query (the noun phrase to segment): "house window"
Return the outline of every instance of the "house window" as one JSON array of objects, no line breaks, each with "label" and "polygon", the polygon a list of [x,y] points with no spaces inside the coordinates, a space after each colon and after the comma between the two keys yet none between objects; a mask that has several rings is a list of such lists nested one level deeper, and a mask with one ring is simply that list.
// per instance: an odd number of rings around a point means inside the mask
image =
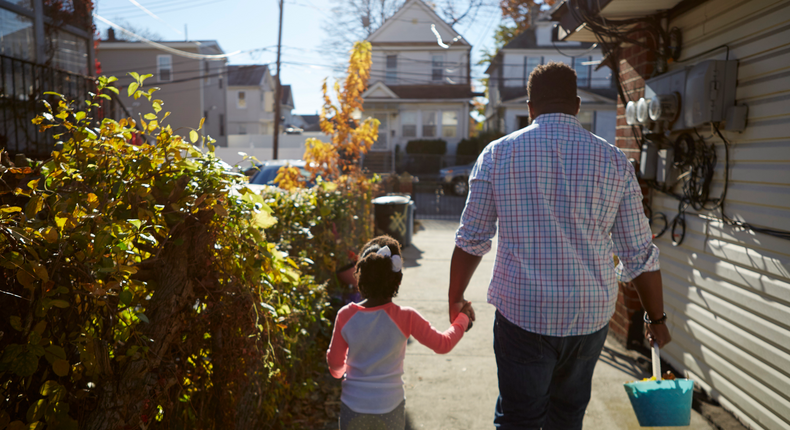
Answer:
[{"label": "house window", "polygon": [[592,132],[593,131],[594,115],[594,111],[580,111],[577,118],[583,127],[585,129]]},{"label": "house window", "polygon": [[247,106],[246,101],[246,92],[244,91],[239,91],[237,95],[237,107],[240,109],[246,109]]},{"label": "house window", "polygon": [[240,124],[238,129],[240,135],[245,135],[247,134],[247,130],[246,125],[242,124]]},{"label": "house window", "polygon": [[437,124],[436,111],[422,111],[422,137],[436,137],[436,128]]},{"label": "house window", "polygon": [[219,135],[221,136],[225,136],[225,118],[224,114],[220,114],[219,117]]},{"label": "house window", "polygon": [[443,55],[433,55],[432,58],[432,81],[443,81]]},{"label": "house window", "polygon": [[402,134],[403,137],[416,137],[417,133],[418,111],[406,111],[401,114]]},{"label": "house window", "polygon": [[263,94],[264,99],[263,104],[264,102],[264,111],[267,112],[271,112],[273,111],[274,103],[274,95],[272,91],[268,91]]},{"label": "house window", "polygon": [[223,80],[221,76],[218,79],[219,89],[222,89],[223,87]]},{"label": "house window", "polygon": [[574,68],[576,72],[577,76],[577,87],[590,87],[590,67],[589,62],[591,61],[590,57],[578,57],[574,59]]},{"label": "house window", "polygon": [[29,18],[4,9],[0,9],[0,28],[4,29],[0,33],[0,54],[19,59],[31,61],[35,59],[35,48],[34,25],[33,20]]},{"label": "house window", "polygon": [[538,66],[542,64],[542,57],[525,57],[524,83],[525,87],[527,85],[529,77],[533,70]]},{"label": "house window", "polygon": [[204,64],[204,81],[206,85],[210,84],[210,68],[209,61],[205,61]]},{"label": "house window", "polygon": [[167,82],[172,81],[172,55],[157,55],[157,74],[159,82]]},{"label": "house window", "polygon": [[385,80],[386,84],[395,84],[397,81],[397,55],[387,55],[386,60],[386,71]]},{"label": "house window", "polygon": [[442,137],[447,138],[452,138],[456,137],[457,132],[458,118],[458,111],[443,111],[441,124],[442,130]]},{"label": "house window", "polygon": [[372,146],[373,149],[388,149],[388,144],[387,140],[388,136],[388,113],[378,113],[373,115],[373,118],[378,119],[380,123],[378,130],[378,136],[376,142]]},{"label": "house window", "polygon": [[208,110],[204,110],[204,125],[208,124],[208,119],[209,113],[208,115]]}]

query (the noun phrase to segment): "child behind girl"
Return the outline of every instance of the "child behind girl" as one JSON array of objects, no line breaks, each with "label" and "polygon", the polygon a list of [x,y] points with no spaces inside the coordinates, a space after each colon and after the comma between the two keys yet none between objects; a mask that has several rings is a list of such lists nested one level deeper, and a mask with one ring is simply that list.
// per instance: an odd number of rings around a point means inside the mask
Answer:
[{"label": "child behind girl", "polygon": [[448,330],[442,333],[437,330],[415,310],[392,303],[392,298],[396,296],[402,279],[402,261],[400,247],[397,241],[388,236],[380,236],[366,243],[356,267],[356,275],[361,294],[365,300],[359,303],[350,303],[338,312],[327,357],[330,373],[336,378],[346,377],[342,382],[340,430],[403,430],[405,426],[405,395],[402,378],[406,344],[410,336],[440,354],[448,353],[460,340],[469,325],[470,302],[467,302]]}]

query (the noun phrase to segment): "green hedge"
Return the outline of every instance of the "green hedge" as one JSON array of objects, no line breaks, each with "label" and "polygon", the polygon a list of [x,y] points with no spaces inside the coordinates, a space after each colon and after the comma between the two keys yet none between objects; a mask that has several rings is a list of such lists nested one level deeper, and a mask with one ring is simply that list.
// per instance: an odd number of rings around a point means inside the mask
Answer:
[{"label": "green hedge", "polygon": [[[94,119],[113,79],[101,78],[90,108],[60,98],[33,122],[43,129],[51,129],[63,146],[47,160],[17,167],[6,162],[0,167],[0,290],[0,333],[0,423],[8,423],[7,428],[89,429],[120,428],[316,428],[313,418],[300,416],[296,406],[319,394],[316,379],[325,373],[325,352],[331,327],[328,285],[336,265],[351,258],[343,255],[369,236],[369,184],[327,184],[316,189],[291,193],[269,190],[262,196],[245,188],[246,177],[232,172],[210,152],[203,154],[161,122],[167,115],[151,90],[141,90],[144,77],[135,76],[136,84],[128,93],[150,99],[155,112],[138,119]],[[213,149],[211,139],[202,137],[200,127],[189,132],[189,139]],[[150,144],[130,145],[134,133],[147,134]]]},{"label": "green hedge", "polygon": [[406,154],[424,154],[443,155],[446,153],[447,145],[446,141],[439,139],[430,140],[426,139],[421,139],[419,140],[412,140],[407,142],[406,149]]},{"label": "green hedge", "polygon": [[489,143],[504,136],[504,134],[497,132],[482,132],[475,136],[461,140],[458,145],[456,155],[459,156],[478,156]]}]

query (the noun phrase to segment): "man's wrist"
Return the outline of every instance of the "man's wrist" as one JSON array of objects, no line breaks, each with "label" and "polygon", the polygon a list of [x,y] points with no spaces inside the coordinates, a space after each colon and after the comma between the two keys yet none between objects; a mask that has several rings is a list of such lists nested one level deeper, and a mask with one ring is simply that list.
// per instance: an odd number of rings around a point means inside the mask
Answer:
[{"label": "man's wrist", "polygon": [[650,318],[647,312],[645,312],[643,318],[644,322],[649,325],[655,325],[664,324],[666,321],[667,317],[666,313],[662,313],[662,316],[659,318]]}]

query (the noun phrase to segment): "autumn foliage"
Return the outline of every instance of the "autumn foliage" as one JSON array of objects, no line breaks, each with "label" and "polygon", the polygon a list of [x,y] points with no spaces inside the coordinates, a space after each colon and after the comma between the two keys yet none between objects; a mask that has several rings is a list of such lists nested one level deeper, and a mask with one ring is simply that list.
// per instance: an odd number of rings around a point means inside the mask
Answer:
[{"label": "autumn foliage", "polygon": [[[326,278],[317,281],[314,275],[330,273],[303,248],[310,247],[314,216],[302,217],[281,211],[302,207],[284,194],[263,196],[246,188],[246,177],[233,172],[213,154],[212,139],[202,134],[202,122],[184,138],[166,124],[165,102],[155,98],[156,88],[143,89],[146,76],[135,75],[127,95],[150,102],[155,112],[136,118],[96,120],[95,113],[112,90],[114,78],[100,78],[90,103],[78,105],[54,93],[34,123],[56,133],[57,146],[50,159],[15,166],[4,155],[0,175],[0,384],[0,428],[18,429],[247,428],[314,428],[315,422],[295,420],[293,407],[316,391],[328,334]],[[349,185],[335,188],[328,184],[300,196],[314,199],[309,193],[331,193],[336,199],[312,206],[322,219],[338,221],[321,235],[326,255],[339,255],[347,251],[336,237],[364,238],[367,213],[357,224],[344,197]],[[364,147],[365,133],[350,131],[340,148]],[[204,155],[191,144],[200,141],[211,149]],[[143,136],[146,144],[131,145],[134,136]],[[341,218],[357,228],[349,235]],[[286,232],[304,231],[303,239]]]}]

